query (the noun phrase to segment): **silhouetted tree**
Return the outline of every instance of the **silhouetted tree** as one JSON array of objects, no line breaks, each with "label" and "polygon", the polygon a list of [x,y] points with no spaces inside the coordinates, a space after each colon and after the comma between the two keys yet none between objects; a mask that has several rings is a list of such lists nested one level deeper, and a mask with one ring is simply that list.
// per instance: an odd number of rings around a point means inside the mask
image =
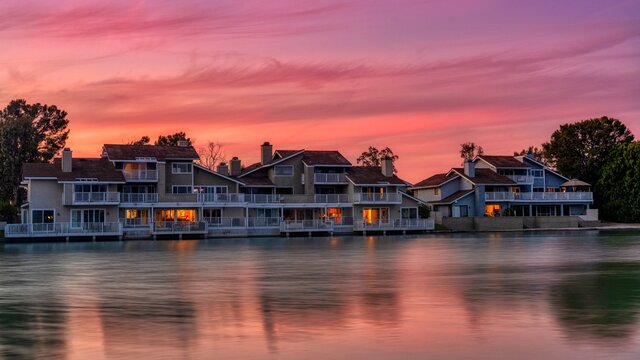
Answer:
[{"label": "silhouetted tree", "polygon": [[484,150],[483,150],[482,146],[477,145],[473,142],[468,142],[460,145],[461,149],[460,150],[460,154],[461,158],[466,161],[469,160],[473,160],[476,156],[484,154]]},{"label": "silhouetted tree", "polygon": [[529,153],[533,154],[533,159],[541,163],[546,165],[547,163],[546,159],[545,159],[543,150],[537,147],[531,146],[530,145],[527,149],[523,149],[520,151],[514,151],[514,156],[525,156]]},{"label": "silhouetted tree", "polygon": [[395,161],[398,160],[399,156],[394,154],[392,150],[388,146],[381,150],[378,150],[376,147],[370,146],[367,151],[363,152],[357,159],[357,164],[361,164],[364,166],[382,166],[382,160],[387,157],[391,158],[393,165],[393,172],[397,174],[397,170],[395,166]]},{"label": "silhouetted tree", "polygon": [[150,143],[150,137],[148,136],[143,136],[138,140],[134,140],[129,142],[129,145],[146,145]]},{"label": "silhouetted tree", "polygon": [[207,144],[198,148],[198,152],[200,159],[196,162],[201,165],[213,171],[218,163],[226,161],[224,152],[222,150],[223,145],[218,142],[209,141]]}]

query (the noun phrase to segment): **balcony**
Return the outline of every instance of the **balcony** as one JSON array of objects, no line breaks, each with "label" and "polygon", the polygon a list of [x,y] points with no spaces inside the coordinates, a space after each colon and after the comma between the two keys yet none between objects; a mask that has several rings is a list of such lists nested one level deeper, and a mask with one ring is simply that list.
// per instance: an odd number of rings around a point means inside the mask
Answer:
[{"label": "balcony", "polygon": [[367,203],[376,204],[381,203],[379,204],[394,203],[401,203],[402,199],[400,193],[356,193],[354,196],[354,203],[357,204]]},{"label": "balcony", "polygon": [[161,192],[158,196],[158,201],[161,203],[197,203],[197,194],[189,193],[182,193],[178,194],[168,193],[163,194]]},{"label": "balcony", "polygon": [[386,221],[381,220],[373,222],[357,221],[354,224],[354,231],[365,231],[372,230],[370,231],[383,230],[410,231],[420,231],[433,230],[435,227],[434,219],[394,219],[396,220]]},{"label": "balcony", "polygon": [[169,221],[167,222],[162,221],[158,222],[154,222],[152,228],[152,233],[155,234],[207,234],[207,224],[204,222],[175,222]]},{"label": "balcony", "polygon": [[82,223],[78,224],[64,223],[25,224],[7,224],[5,228],[5,236],[8,238],[34,237],[87,236],[117,236],[122,235],[122,227],[120,223],[106,222],[104,223]]},{"label": "balcony", "polygon": [[314,202],[317,203],[342,204],[346,204],[351,202],[350,196],[347,194],[316,194],[314,198]]},{"label": "balcony", "polygon": [[505,175],[505,176],[513,181],[517,184],[522,185],[532,185],[534,182],[534,178],[533,176],[523,175]]},{"label": "balcony", "polygon": [[347,184],[347,179],[345,173],[314,173],[314,184]]},{"label": "balcony", "polygon": [[485,195],[485,201],[531,201],[535,202],[540,201],[586,201],[588,202],[593,201],[593,192],[526,192],[522,193],[504,192],[487,192]]},{"label": "balcony", "polygon": [[121,193],[121,203],[158,203],[158,193]]},{"label": "balcony", "polygon": [[281,203],[283,200],[283,195],[273,194],[246,194],[245,197],[246,201],[252,203],[268,204],[277,203]]},{"label": "balcony", "polygon": [[[117,205],[120,201],[120,193],[116,192],[73,192],[72,205],[84,205],[91,204],[100,205],[98,204],[106,205],[110,204]],[[65,201],[65,205],[68,205]]]},{"label": "balcony", "polygon": [[123,170],[123,174],[127,182],[128,181],[158,181],[158,170]]},{"label": "balcony", "polygon": [[197,201],[201,203],[241,203],[245,202],[245,194],[237,193],[199,193]]},{"label": "balcony", "polygon": [[317,219],[311,220],[285,220],[280,223],[280,232],[303,232],[324,231],[333,231],[333,222],[325,220]]}]

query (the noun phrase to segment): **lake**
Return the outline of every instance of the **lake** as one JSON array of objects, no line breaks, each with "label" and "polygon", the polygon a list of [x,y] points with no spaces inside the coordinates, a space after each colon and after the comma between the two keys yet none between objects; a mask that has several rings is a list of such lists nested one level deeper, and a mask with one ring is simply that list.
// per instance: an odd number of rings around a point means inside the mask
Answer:
[{"label": "lake", "polygon": [[0,358],[21,359],[350,359],[640,359],[640,233],[577,231],[561,232],[461,234],[373,237],[271,238],[73,243],[0,244]]}]

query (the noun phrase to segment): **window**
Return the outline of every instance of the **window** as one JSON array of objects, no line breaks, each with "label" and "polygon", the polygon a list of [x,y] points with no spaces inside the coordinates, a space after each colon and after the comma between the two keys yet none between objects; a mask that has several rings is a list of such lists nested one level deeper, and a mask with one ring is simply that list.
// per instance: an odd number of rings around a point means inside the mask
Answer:
[{"label": "window", "polygon": [[172,166],[172,173],[175,174],[191,174],[192,172],[192,163],[173,163]]},{"label": "window", "polygon": [[291,165],[276,165],[275,168],[275,176],[293,176],[293,166]]},{"label": "window", "polygon": [[74,192],[81,193],[103,192],[107,192],[107,185],[105,184],[75,184],[74,187]]},{"label": "window", "polygon": [[389,221],[389,213],[388,215],[389,209],[387,208],[364,208],[363,211],[363,218],[364,222],[369,224],[388,223]]},{"label": "window", "polygon": [[532,169],[531,172],[532,176],[538,178],[542,178],[544,177],[544,173],[543,170],[539,169]]},{"label": "window", "polygon": [[436,187],[435,189],[434,187],[434,194],[435,196],[439,196],[440,192],[440,189]]},{"label": "window", "polygon": [[215,194],[224,194],[228,193],[228,187],[226,186],[197,186],[195,187],[194,188],[194,192],[198,193]]},{"label": "window", "polygon": [[402,208],[401,211],[401,215],[402,219],[417,219],[418,215],[418,209],[416,208]]},{"label": "window", "polygon": [[105,219],[105,213],[104,209],[73,209],[71,212],[71,222],[73,227],[80,227],[84,224],[89,223],[104,223]]},{"label": "window", "polygon": [[485,215],[491,217],[499,216],[500,214],[501,209],[500,205],[496,205],[486,205],[485,208]]},{"label": "window", "polygon": [[193,192],[191,186],[183,185],[174,185],[172,188],[172,193],[175,194],[189,194]]},{"label": "window", "polygon": [[32,223],[37,224],[47,224],[54,223],[54,210],[32,210]]}]

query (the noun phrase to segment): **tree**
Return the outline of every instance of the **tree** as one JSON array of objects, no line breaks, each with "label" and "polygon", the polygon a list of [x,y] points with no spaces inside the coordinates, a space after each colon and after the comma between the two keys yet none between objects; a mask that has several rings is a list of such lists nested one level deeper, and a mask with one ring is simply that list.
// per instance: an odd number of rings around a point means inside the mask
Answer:
[{"label": "tree", "polygon": [[461,149],[460,150],[460,156],[466,161],[473,160],[476,156],[485,154],[483,149],[482,146],[477,145],[473,142],[468,142],[460,145]]},{"label": "tree", "polygon": [[636,141],[631,143],[623,143],[618,145],[610,151],[607,162],[602,169],[602,174],[598,184],[598,197],[603,217],[612,220],[624,222],[640,222],[640,180],[640,142]]},{"label": "tree", "polygon": [[596,184],[601,176],[603,166],[607,163],[611,151],[619,144],[632,142],[634,138],[628,128],[617,119],[610,118],[606,117],[589,119],[574,123],[561,125],[552,135],[550,141],[542,144],[544,157],[550,166],[555,168],[564,175],[571,178],[577,178],[592,184]]},{"label": "tree", "polygon": [[399,156],[394,154],[392,150],[388,146],[381,150],[378,150],[376,147],[370,146],[367,151],[361,153],[361,154],[357,159],[357,164],[361,164],[364,166],[382,166],[382,160],[388,157],[392,160],[393,168],[393,172],[397,174],[397,170],[395,166],[395,161],[399,160]]},{"label": "tree", "polygon": [[537,147],[531,146],[530,145],[527,149],[523,149],[520,151],[514,151],[514,156],[525,156],[530,153],[533,155],[533,159],[545,165],[547,164],[547,162],[544,156],[544,154],[543,150]]},{"label": "tree", "polygon": [[224,152],[222,150],[223,145],[218,142],[209,141],[207,144],[198,148],[198,152],[200,159],[196,162],[201,165],[213,171],[218,163],[226,161]]},{"label": "tree", "polygon": [[189,146],[193,145],[191,139],[186,137],[186,134],[183,132],[179,132],[165,136],[161,134],[155,142],[155,145],[164,146],[178,146],[179,141],[185,140]]},{"label": "tree", "polygon": [[26,162],[49,162],[56,156],[65,145],[69,135],[67,113],[53,105],[29,104],[23,99],[11,101],[6,108],[0,111],[0,199],[10,199],[12,203],[17,204],[17,197],[22,171],[22,164]]},{"label": "tree", "polygon": [[142,136],[139,140],[134,140],[129,142],[128,144],[131,145],[145,145],[149,144],[150,140],[150,137],[145,135],[146,136]]}]

